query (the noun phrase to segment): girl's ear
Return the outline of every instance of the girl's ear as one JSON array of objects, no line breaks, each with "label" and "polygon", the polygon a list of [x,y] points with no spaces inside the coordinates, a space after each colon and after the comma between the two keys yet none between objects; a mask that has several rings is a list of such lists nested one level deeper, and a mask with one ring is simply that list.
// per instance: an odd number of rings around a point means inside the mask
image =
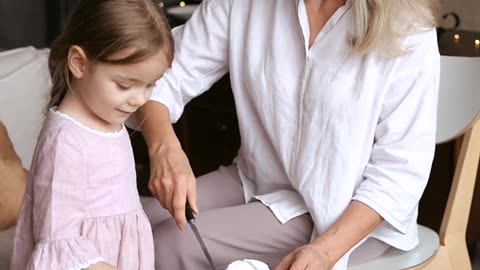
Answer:
[{"label": "girl's ear", "polygon": [[68,54],[68,65],[69,69],[73,76],[77,79],[81,79],[84,75],[87,68],[88,62],[89,61],[84,51],[81,47],[75,45],[71,47],[70,48]]}]

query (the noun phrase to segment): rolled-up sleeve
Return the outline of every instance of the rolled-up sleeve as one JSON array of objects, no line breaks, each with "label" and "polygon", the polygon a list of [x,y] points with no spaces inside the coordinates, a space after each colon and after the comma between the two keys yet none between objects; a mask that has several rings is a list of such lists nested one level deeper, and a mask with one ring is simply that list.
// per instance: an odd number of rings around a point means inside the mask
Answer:
[{"label": "rolled-up sleeve", "polygon": [[228,71],[228,46],[229,26],[230,0],[208,0],[202,2],[193,14],[186,24],[172,29],[176,47],[172,66],[156,84],[152,94],[150,100],[159,102],[165,105],[169,109],[172,122],[176,122],[180,117],[183,112],[184,106],[192,99],[205,91]]},{"label": "rolled-up sleeve", "polygon": [[[373,209],[398,231],[402,233],[406,233],[408,226],[416,216],[414,213],[427,183],[429,176],[435,148],[437,101],[439,82],[439,57],[430,53],[431,57],[427,58],[425,64],[403,72],[399,74],[387,90],[376,129],[374,143],[369,161],[364,172],[364,179],[356,191],[353,199],[363,202]],[[420,57],[419,51],[416,57]]]}]

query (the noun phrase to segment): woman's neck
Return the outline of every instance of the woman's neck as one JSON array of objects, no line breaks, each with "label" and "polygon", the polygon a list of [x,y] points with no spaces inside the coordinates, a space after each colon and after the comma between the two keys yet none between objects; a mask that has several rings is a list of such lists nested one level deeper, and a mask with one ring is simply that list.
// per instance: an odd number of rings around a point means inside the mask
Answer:
[{"label": "woman's neck", "polygon": [[309,24],[310,31],[309,48],[312,46],[317,36],[323,28],[332,15],[341,7],[346,4],[346,0],[305,0],[305,4],[307,12]]}]

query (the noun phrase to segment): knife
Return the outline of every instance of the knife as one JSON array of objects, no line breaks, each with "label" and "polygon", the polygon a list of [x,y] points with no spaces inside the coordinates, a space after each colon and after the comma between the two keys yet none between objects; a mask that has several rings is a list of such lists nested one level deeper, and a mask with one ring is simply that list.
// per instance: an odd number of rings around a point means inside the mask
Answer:
[{"label": "knife", "polygon": [[186,212],[186,218],[202,250],[212,270],[216,270],[213,261],[205,244],[196,226],[195,219],[193,212],[188,202],[187,201],[185,210]]}]

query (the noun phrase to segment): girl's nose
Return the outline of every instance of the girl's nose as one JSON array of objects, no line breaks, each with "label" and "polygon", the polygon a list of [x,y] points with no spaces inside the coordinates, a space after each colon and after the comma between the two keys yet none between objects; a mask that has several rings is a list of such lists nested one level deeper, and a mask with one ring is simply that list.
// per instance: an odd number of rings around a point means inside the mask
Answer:
[{"label": "girl's nose", "polygon": [[129,99],[130,106],[131,105],[138,107],[142,106],[143,104],[147,102],[147,96],[145,95],[145,91],[142,90],[144,89],[136,89],[132,95]]}]

